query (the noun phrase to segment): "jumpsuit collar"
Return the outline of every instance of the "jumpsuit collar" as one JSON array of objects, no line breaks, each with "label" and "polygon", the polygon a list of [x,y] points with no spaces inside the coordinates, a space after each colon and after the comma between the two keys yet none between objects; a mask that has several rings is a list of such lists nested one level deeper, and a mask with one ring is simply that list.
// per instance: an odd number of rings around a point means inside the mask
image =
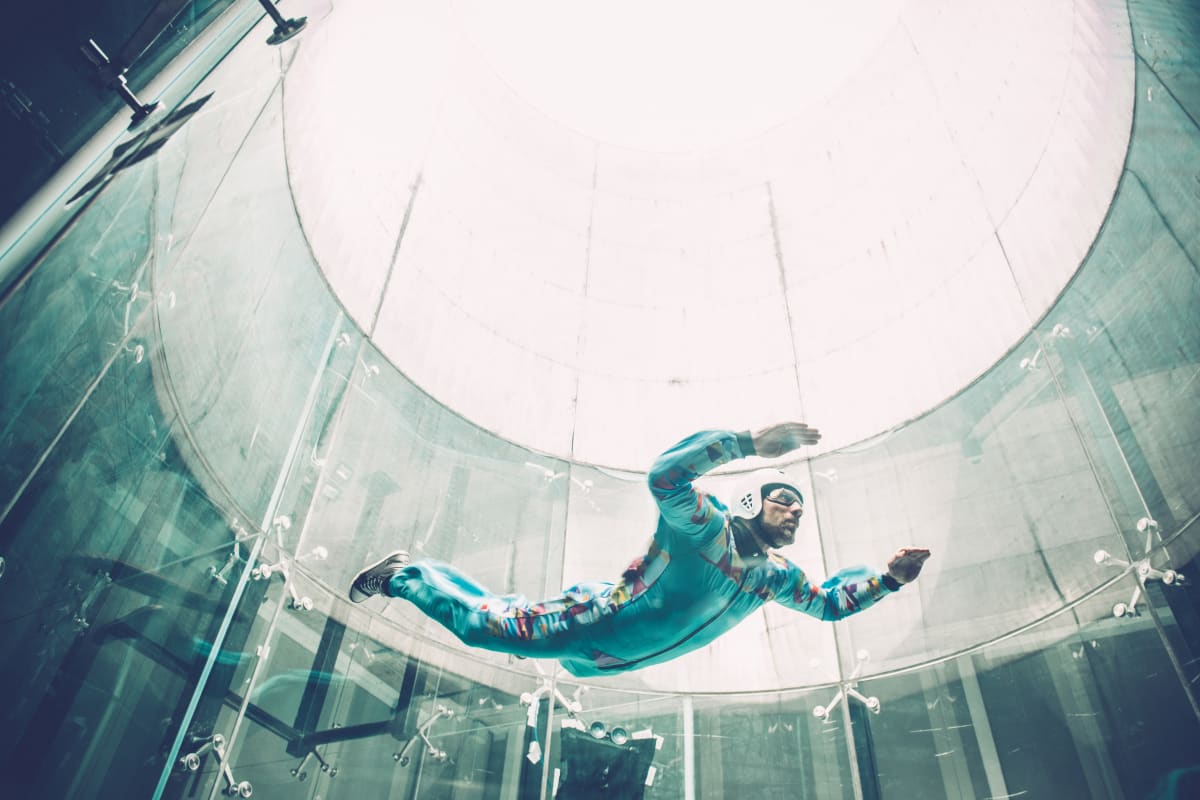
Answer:
[{"label": "jumpsuit collar", "polygon": [[767,553],[761,550],[750,530],[750,523],[739,518],[735,518],[732,522],[731,526],[733,537],[734,550],[742,559],[753,563],[767,559]]}]

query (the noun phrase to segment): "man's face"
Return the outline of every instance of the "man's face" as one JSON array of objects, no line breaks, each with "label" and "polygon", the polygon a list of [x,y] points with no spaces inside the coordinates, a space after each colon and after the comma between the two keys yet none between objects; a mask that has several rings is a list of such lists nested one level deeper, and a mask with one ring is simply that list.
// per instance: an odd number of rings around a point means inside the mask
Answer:
[{"label": "man's face", "polygon": [[794,491],[783,487],[776,487],[767,493],[763,502],[763,509],[758,520],[759,534],[770,547],[780,547],[794,543],[799,520],[803,513],[803,503]]}]

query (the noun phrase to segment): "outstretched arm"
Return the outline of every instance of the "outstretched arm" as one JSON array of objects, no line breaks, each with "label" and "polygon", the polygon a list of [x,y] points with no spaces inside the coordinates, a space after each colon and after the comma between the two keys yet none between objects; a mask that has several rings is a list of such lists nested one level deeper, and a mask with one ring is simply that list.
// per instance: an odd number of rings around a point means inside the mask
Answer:
[{"label": "outstretched arm", "polygon": [[704,543],[723,529],[725,507],[713,498],[693,488],[692,483],[698,477],[732,460],[752,455],[774,458],[818,441],[821,433],[803,423],[787,422],[765,427],[753,432],[703,431],[685,439],[661,455],[652,467],[648,476],[649,487],[663,518],[673,529]]},{"label": "outstretched arm", "polygon": [[899,590],[902,585],[916,579],[931,551],[921,548],[902,548],[890,559],[887,572],[879,573],[865,567],[855,567],[839,571],[819,586],[812,584],[800,568],[788,561],[789,573],[783,589],[773,598],[780,604],[825,621],[836,621],[869,608],[886,595]]},{"label": "outstretched arm", "polygon": [[855,567],[839,571],[819,586],[812,583],[801,569],[793,564],[783,590],[773,598],[782,605],[824,621],[836,621],[869,608],[884,596],[899,589],[899,584],[879,573],[866,567]]},{"label": "outstretched arm", "polygon": [[684,439],[659,457],[649,472],[648,484],[662,517],[671,528],[702,543],[721,532],[725,523],[724,508],[716,499],[693,487],[693,481],[707,472],[733,460],[755,454],[753,436],[748,432],[735,433],[731,431],[704,431]]}]

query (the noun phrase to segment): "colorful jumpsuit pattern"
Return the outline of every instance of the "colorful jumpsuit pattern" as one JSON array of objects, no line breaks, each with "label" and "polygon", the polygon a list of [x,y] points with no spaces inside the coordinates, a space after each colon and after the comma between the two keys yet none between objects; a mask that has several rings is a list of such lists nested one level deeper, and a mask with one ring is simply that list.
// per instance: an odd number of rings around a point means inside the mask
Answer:
[{"label": "colorful jumpsuit pattern", "polygon": [[580,677],[618,673],[660,663],[707,645],[770,600],[825,621],[834,621],[864,610],[892,591],[879,572],[861,566],[840,571],[818,586],[811,583],[799,567],[776,554],[745,559],[736,549],[731,517],[722,502],[693,487],[694,479],[729,461],[754,454],[751,436],[727,431],[705,431],[687,438],[659,457],[648,476],[649,487],[661,513],[648,552],[631,564],[617,583],[591,582],[574,585],[556,597],[533,604],[521,595],[496,596],[450,565],[430,560],[415,562],[391,578],[384,591],[390,596],[404,598],[455,634],[464,644],[522,656],[558,659],[569,672]]}]

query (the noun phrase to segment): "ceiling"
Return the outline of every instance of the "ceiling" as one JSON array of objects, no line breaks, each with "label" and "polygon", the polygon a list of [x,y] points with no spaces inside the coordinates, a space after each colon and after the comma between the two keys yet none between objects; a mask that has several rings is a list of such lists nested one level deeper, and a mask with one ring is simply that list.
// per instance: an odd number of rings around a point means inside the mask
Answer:
[{"label": "ceiling", "polygon": [[482,428],[542,452],[589,464],[640,470],[672,442],[700,428],[747,428],[791,418],[821,427],[824,451],[869,438],[935,407],[983,373],[1029,331],[1074,274],[1104,219],[1123,164],[1131,126],[1134,85],[1129,23],[1124,4],[1099,0],[1021,0],[1006,4],[934,0],[879,0],[808,7],[779,0],[637,4],[623,0],[581,8],[541,0],[516,5],[463,0],[442,4],[341,2],[299,41],[285,83],[285,142],[293,196],[310,248],[343,305],[385,359],[441,402]]}]

